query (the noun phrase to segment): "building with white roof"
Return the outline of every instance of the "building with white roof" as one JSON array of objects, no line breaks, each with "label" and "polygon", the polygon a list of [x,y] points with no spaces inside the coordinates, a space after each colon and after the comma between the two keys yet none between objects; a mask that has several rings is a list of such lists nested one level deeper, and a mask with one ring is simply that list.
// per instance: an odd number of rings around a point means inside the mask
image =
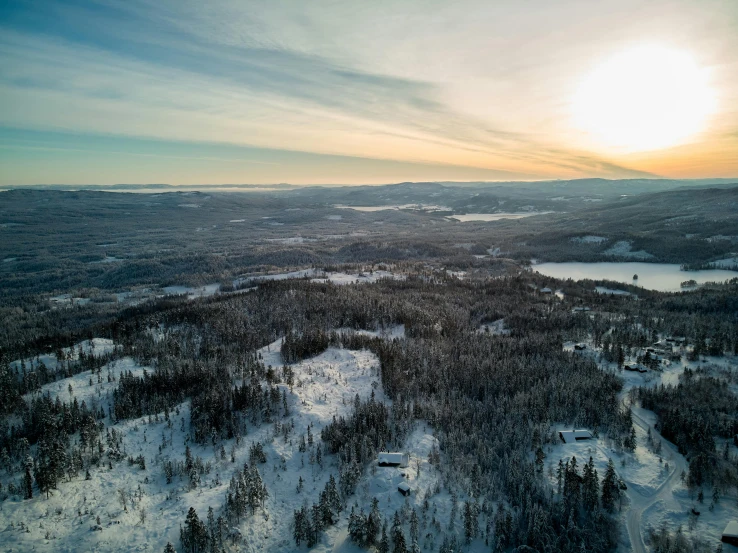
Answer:
[{"label": "building with white roof", "polygon": [[563,442],[567,444],[574,443],[585,440],[589,440],[593,438],[591,431],[581,429],[579,430],[565,430],[559,431],[559,435]]},{"label": "building with white roof", "polygon": [[378,454],[378,465],[380,466],[409,467],[409,454],[400,452],[384,452]]},{"label": "building with white roof", "polygon": [[738,521],[732,520],[727,525],[725,529],[722,534],[721,541],[738,547]]}]

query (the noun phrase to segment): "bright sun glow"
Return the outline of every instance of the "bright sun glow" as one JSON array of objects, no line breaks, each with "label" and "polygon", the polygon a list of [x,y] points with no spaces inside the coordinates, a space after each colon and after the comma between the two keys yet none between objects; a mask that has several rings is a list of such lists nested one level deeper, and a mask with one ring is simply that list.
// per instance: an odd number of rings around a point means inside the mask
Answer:
[{"label": "bright sun glow", "polygon": [[688,54],[660,47],[641,47],[620,54],[606,61],[585,79],[574,96],[573,107],[577,126],[587,131],[606,147],[628,152],[660,149],[683,143],[704,128],[707,118],[715,108],[715,95],[709,85],[707,70],[700,68]]}]

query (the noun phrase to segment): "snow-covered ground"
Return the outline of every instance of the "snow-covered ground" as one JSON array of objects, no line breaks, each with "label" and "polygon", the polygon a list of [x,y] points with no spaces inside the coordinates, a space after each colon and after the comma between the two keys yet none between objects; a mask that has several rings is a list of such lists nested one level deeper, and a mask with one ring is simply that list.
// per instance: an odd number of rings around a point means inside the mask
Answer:
[{"label": "snow-covered ground", "polygon": [[510,330],[505,325],[504,319],[500,319],[493,322],[481,325],[477,332],[482,333],[488,333],[494,335],[501,335],[510,334]]},{"label": "snow-covered ground", "polygon": [[[322,468],[310,463],[309,454],[298,451],[299,438],[311,424],[315,442],[320,444],[320,430],[335,417],[349,414],[356,394],[366,401],[373,392],[377,400],[384,401],[377,357],[370,352],[331,348],[319,356],[291,365],[296,377],[292,391],[284,383],[278,386],[286,392],[291,416],[294,428],[287,441],[270,423],[251,428],[237,448],[234,439],[223,444],[228,452],[235,446],[235,463],[217,456],[217,448],[189,443],[193,454],[212,464],[211,473],[204,475],[200,486],[193,490],[177,478],[167,486],[163,472],[163,462],[168,459],[183,460],[189,419],[189,402],[184,402],[172,414],[169,426],[162,415],[125,421],[107,427],[123,434],[123,450],[126,456],[144,455],[146,467],[145,471],[124,461],[108,466],[106,461],[90,470],[90,481],[81,474],[61,484],[49,499],[37,496],[27,501],[12,498],[0,503],[0,532],[5,551],[161,551],[169,540],[179,549],[179,529],[191,505],[204,521],[209,506],[218,512],[224,501],[231,475],[248,461],[249,447],[257,441],[263,443],[268,462],[257,466],[270,494],[264,507],[238,525],[244,541],[228,550],[294,552],[291,527],[294,512],[305,502],[315,503],[331,473],[337,478],[336,459],[325,455]],[[415,490],[433,487],[437,476],[426,460],[434,439],[428,432],[417,430],[405,445],[412,458],[411,469],[402,470],[376,467],[366,474],[350,503],[357,500],[368,508],[372,496],[380,499],[382,510],[389,517],[405,502],[395,488],[404,478]],[[77,400],[108,399],[117,382],[107,382],[108,372],[118,380],[123,370],[141,374],[144,369],[125,357],[103,367],[101,384],[88,372],[47,385],[42,391],[69,401],[69,384]],[[348,510],[337,525],[327,530],[315,551],[351,551],[359,549],[346,541]],[[259,351],[266,365],[281,368],[280,339]],[[113,343],[97,339],[81,347],[111,348]],[[403,336],[403,326],[386,329],[385,336]],[[119,490],[124,490],[129,499],[126,511],[119,502]],[[296,492],[300,476],[305,482],[302,493]],[[99,517],[102,530],[92,531]],[[409,501],[419,503],[419,497],[411,494]]]},{"label": "snow-covered ground", "polygon": [[599,244],[609,240],[605,237],[593,235],[586,235],[588,236],[570,238],[570,241],[575,243],[592,244]]},{"label": "snow-covered ground", "polygon": [[355,273],[333,272],[328,272],[313,268],[303,270],[266,275],[261,275],[239,279],[239,282],[250,281],[254,282],[270,280],[282,280],[304,278],[311,278],[312,282],[324,283],[329,282],[337,284],[372,283],[383,278],[404,279],[405,275],[400,274],[385,270],[377,270]]},{"label": "snow-covered ground", "polygon": [[[71,347],[63,348],[62,351],[66,359],[75,360],[79,358],[80,350],[86,354],[102,355],[114,351],[115,344],[112,340],[104,338],[95,338],[80,342]],[[35,357],[12,361],[9,366],[14,369],[20,367],[23,362],[27,369],[35,369],[42,363],[50,368],[55,368],[57,364],[57,357],[53,354],[43,354]]]},{"label": "snow-covered ground", "polygon": [[602,286],[598,286],[594,288],[596,292],[601,294],[616,295],[621,295],[628,296],[632,294],[630,292],[616,289],[612,289]]},{"label": "snow-covered ground", "polygon": [[219,292],[220,285],[216,283],[198,287],[174,286],[169,286],[162,288],[166,295],[186,295],[190,299],[201,297],[211,296]]},{"label": "snow-covered ground", "polygon": [[354,333],[372,337],[379,337],[387,339],[404,338],[405,336],[405,325],[395,325],[390,327],[377,330],[378,331],[358,330],[347,328],[335,329],[339,332],[354,332]]},{"label": "snow-covered ground", "polygon": [[[699,538],[716,548],[728,520],[738,520],[738,497],[724,497],[712,511],[708,510],[711,489],[705,489],[705,503],[699,505],[681,480],[681,473],[689,471],[687,460],[677,450],[675,446],[666,440],[654,429],[657,419],[655,414],[634,404],[631,408],[638,445],[634,453],[613,451],[602,439],[595,445],[585,442],[553,446],[546,461],[555,465],[560,457],[567,457],[572,454],[585,457],[583,463],[592,453],[601,478],[603,474],[600,467],[607,457],[612,457],[618,473],[628,486],[627,494],[628,502],[623,512],[627,530],[632,542],[623,551],[646,552],[644,541],[649,529],[659,529],[664,525],[673,532],[680,527],[686,535]],[[682,350],[682,360],[670,361],[660,366],[660,370],[643,373],[623,371],[618,373],[624,380],[624,388],[621,396],[624,406],[629,406],[629,390],[639,386],[677,385],[686,367],[716,372],[738,371],[738,360],[735,356],[717,357],[705,357],[698,361],[687,361],[686,350]],[[586,341],[587,349],[578,353],[596,359],[603,370],[618,372],[616,364],[599,359],[599,353],[590,341]],[[689,516],[693,507],[702,514],[698,517]],[[573,342],[566,342],[563,349],[573,351]],[[652,437],[652,444],[647,443],[649,429]],[[729,545],[725,550],[732,550]]]},{"label": "snow-covered ground", "polygon": [[536,215],[552,213],[551,211],[544,211],[540,212],[505,213],[470,213],[446,216],[449,219],[453,219],[462,222],[473,222],[478,221],[489,222],[507,219],[518,219]]},{"label": "snow-covered ground", "polygon": [[738,266],[738,257],[731,257],[729,258],[723,259],[709,263],[715,268],[722,269],[730,269]]},{"label": "snow-covered ground", "polygon": [[603,253],[607,255],[637,259],[646,259],[651,258],[654,256],[645,250],[632,251],[632,243],[629,241],[618,241]]},{"label": "snow-covered ground", "polygon": [[334,284],[346,284],[373,283],[383,278],[400,279],[404,278],[404,275],[398,275],[388,271],[377,270],[372,272],[355,273],[351,274],[339,272],[333,272],[323,273],[323,276],[311,279],[314,282],[322,282],[320,283],[330,282]]},{"label": "snow-covered ground", "polygon": [[77,305],[85,305],[92,301],[88,298],[74,297],[70,294],[62,294],[49,298],[50,303],[55,307],[71,307]]},{"label": "snow-covered ground", "polygon": [[[116,388],[121,375],[129,372],[135,376],[141,376],[145,370],[152,372],[153,368],[140,366],[131,358],[126,357],[112,361],[101,368],[100,379],[88,371],[42,386],[40,390],[24,396],[28,398],[32,395],[49,395],[53,399],[60,398],[64,403],[76,399],[80,405],[84,400],[89,408],[91,405],[90,400],[96,400],[98,404],[107,404],[112,398],[111,392]],[[72,388],[71,394],[69,390],[70,384]]]}]

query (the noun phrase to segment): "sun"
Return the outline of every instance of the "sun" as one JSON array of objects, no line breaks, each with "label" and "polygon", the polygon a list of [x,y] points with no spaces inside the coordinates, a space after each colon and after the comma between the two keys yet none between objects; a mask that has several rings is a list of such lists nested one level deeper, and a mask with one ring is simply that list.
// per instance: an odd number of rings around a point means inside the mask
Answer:
[{"label": "sun", "polygon": [[606,61],[583,80],[572,100],[576,126],[590,134],[601,147],[624,152],[633,152],[662,149],[681,144],[704,129],[709,115],[714,111],[716,102],[714,92],[710,87],[708,71],[698,66],[688,53],[657,46],[647,46],[625,51]]}]

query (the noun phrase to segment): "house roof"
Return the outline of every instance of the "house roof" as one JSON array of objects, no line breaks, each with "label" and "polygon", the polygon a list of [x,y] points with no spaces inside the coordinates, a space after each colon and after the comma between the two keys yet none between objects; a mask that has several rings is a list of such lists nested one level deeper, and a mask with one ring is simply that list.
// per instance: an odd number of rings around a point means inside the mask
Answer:
[{"label": "house roof", "polygon": [[398,463],[396,464],[402,463],[404,458],[406,454],[399,452],[386,452],[382,453],[379,453],[378,458],[379,463]]},{"label": "house roof", "polygon": [[404,491],[410,491],[411,489],[410,485],[405,482],[401,482],[398,486],[398,489]]},{"label": "house roof", "polygon": [[738,521],[732,520],[727,525],[722,535],[728,537],[738,537]]},{"label": "house roof", "polygon": [[573,443],[577,441],[577,439],[590,439],[593,437],[590,431],[581,429],[579,430],[563,430],[559,432],[560,435],[565,443]]}]

